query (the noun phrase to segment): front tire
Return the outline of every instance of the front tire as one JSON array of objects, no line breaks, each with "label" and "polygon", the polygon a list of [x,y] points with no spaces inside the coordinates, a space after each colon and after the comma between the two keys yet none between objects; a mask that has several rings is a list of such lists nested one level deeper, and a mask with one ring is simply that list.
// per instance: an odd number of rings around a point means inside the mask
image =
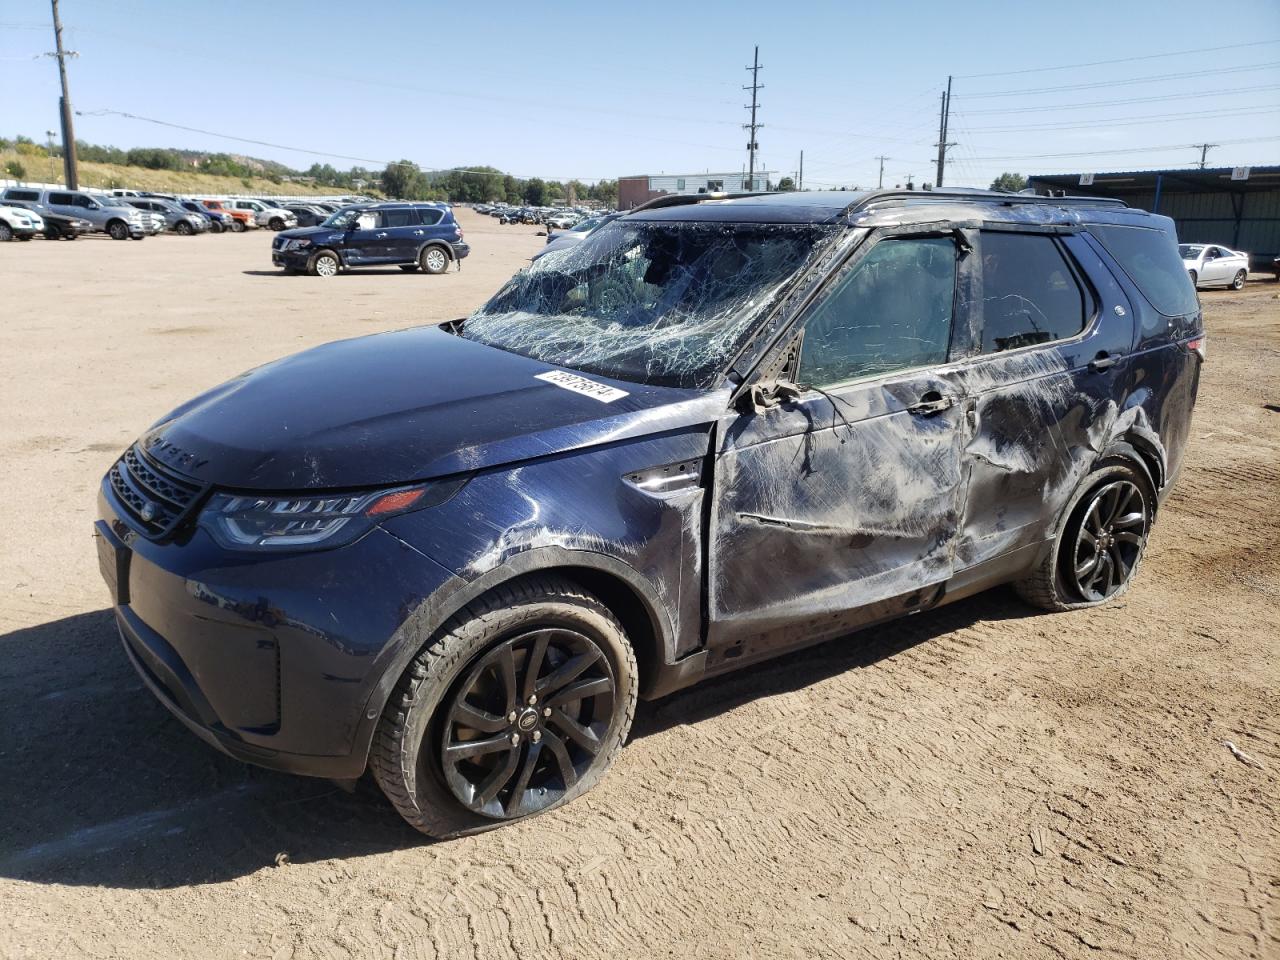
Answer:
[{"label": "front tire", "polygon": [[111,239],[119,241],[129,240],[130,232],[128,225],[124,221],[114,220],[109,223],[107,231]]},{"label": "front tire", "polygon": [[184,221],[180,221],[176,226],[174,231],[181,236],[188,236],[192,234],[193,230],[192,226]]},{"label": "front tire", "polygon": [[1126,457],[1105,458],[1089,475],[1065,510],[1067,519],[1060,527],[1049,555],[1029,577],[1013,585],[1024,601],[1044,609],[1060,612],[1101,605],[1124,594],[1132,584],[1143,556],[1154,518],[1155,492],[1147,473]]},{"label": "front tire", "polygon": [[58,227],[50,223],[46,222],[44,233],[44,238],[47,240],[53,240],[55,241],[61,238],[62,234]]},{"label": "front tire", "polygon": [[432,837],[450,837],[482,831],[557,808],[586,792],[605,775],[630,729],[638,693],[636,657],[619,622],[597,598],[560,577],[540,576],[500,588],[463,609],[445,624],[440,636],[416,656],[400,679],[385,708],[375,736],[370,762],[375,778],[395,808],[410,825]]},{"label": "front tire", "polygon": [[1245,270],[1239,270],[1233,278],[1231,285],[1231,289],[1236,290],[1241,290],[1245,285],[1247,277],[1247,274]]},{"label": "front tire", "polygon": [[246,230],[246,226],[243,221],[237,220],[233,220],[231,226],[232,232],[237,233],[241,233]]},{"label": "front tire", "polygon": [[7,223],[0,221],[0,242],[7,242],[13,240],[13,232],[11,227]]},{"label": "front tire", "polygon": [[272,218],[269,222],[270,229],[276,232],[281,232],[284,228],[284,221],[279,218]]},{"label": "front tire", "polygon": [[1189,276],[1194,288],[1198,289],[1198,273],[1194,270],[1189,271]]},{"label": "front tire", "polygon": [[337,275],[341,265],[337,256],[333,251],[325,250],[314,255],[309,264],[309,273],[314,276],[330,278]]}]

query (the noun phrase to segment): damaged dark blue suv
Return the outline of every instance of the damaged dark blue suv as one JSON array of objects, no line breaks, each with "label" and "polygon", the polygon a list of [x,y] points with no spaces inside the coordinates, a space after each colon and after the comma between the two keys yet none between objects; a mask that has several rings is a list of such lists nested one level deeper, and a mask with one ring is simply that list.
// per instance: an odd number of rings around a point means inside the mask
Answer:
[{"label": "damaged dark blue suv", "polygon": [[396,808],[416,828],[439,837],[467,833],[553,808],[584,792],[603,775],[626,738],[638,697],[652,697],[777,654],[1009,582],[1037,606],[1064,611],[1112,600],[1132,584],[1160,503],[1181,465],[1204,352],[1201,314],[1167,219],[1098,199],[1041,198],[970,191],[664,198],[601,228],[576,247],[539,259],[466,320],[333,343],[255,369],[183,405],[150,428],[101,483],[98,546],[125,651],[154,694],[199,736],[235,757],[285,771],[344,779],[370,769]]},{"label": "damaged dark blue suv", "polygon": [[395,265],[408,272],[420,270],[428,274],[441,274],[468,255],[470,250],[449,206],[442,203],[387,202],[346,206],[317,225],[278,232],[272,243],[272,264],[290,273],[306,272],[319,277],[334,277],[344,268],[363,266]]}]

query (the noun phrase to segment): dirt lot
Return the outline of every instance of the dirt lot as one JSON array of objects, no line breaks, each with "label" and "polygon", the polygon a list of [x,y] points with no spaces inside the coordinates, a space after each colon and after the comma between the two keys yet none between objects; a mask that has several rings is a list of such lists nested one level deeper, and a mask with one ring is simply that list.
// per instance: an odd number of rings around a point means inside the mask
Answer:
[{"label": "dirt lot", "polygon": [[[652,957],[1068,957],[1280,957],[1280,411],[1280,285],[1256,282],[1241,293],[1204,292],[1211,348],[1186,471],[1158,522],[1139,584],[1120,604],[1093,612],[1037,616],[1003,591],[802,653],[641,707],[631,742],[601,788],[563,811],[480,837],[433,845],[408,829],[369,784],[348,795],[326,783],[253,770],[212,752],[171,719],[137,681],[117,645],[90,535],[97,479],[136,433],[177,402],[250,366],[323,341],[465,314],[543,242],[529,229],[462,214],[474,253],[461,272],[438,277],[371,271],[326,281],[278,276],[268,267],[268,234],[0,245],[0,358],[0,812],[0,958],[129,957],[381,958]],[[1226,740],[1263,765],[1261,770],[1234,757]]]}]

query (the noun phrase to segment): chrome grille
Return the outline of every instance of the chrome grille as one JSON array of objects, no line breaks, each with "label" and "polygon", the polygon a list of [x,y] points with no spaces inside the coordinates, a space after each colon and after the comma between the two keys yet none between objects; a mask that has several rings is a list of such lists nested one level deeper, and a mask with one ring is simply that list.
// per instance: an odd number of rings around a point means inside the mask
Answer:
[{"label": "chrome grille", "polygon": [[148,458],[136,445],[125,452],[108,474],[108,480],[117,500],[130,520],[149,537],[158,538],[171,533],[186,516],[206,489],[198,483],[176,475]]}]

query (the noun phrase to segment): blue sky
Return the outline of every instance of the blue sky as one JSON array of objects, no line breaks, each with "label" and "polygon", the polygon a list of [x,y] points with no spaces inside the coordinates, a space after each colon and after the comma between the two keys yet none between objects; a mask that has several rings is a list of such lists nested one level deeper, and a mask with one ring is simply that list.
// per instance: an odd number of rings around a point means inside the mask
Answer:
[{"label": "blue sky", "polygon": [[[743,169],[748,73],[754,43],[761,47],[760,164],[789,175],[805,151],[805,186],[875,185],[882,154],[886,183],[932,180],[940,91],[955,74],[948,184],[984,186],[1000,171],[1049,172],[1122,170],[1191,164],[1200,158],[1192,143],[1212,142],[1211,165],[1280,163],[1280,17],[1275,0],[1035,3],[666,3],[434,3],[393,0],[364,4],[284,0],[60,0],[66,45],[81,55],[69,67],[79,139],[119,146],[172,146],[250,154],[305,168],[315,161],[372,166],[404,157],[428,168],[489,163],[517,175],[591,180],[628,174]],[[48,0],[3,0],[0,17],[0,134],[43,137],[57,125],[57,66],[39,55],[53,46]],[[314,152],[256,146],[98,112],[107,109]]]}]

